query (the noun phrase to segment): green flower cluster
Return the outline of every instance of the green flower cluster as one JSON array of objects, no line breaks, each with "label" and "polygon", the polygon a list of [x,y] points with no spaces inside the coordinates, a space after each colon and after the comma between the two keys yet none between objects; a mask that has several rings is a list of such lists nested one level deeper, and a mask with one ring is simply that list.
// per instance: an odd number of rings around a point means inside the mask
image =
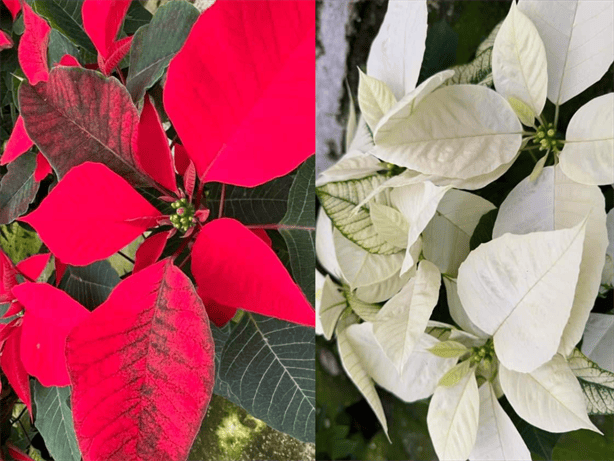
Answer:
[{"label": "green flower cluster", "polygon": [[194,217],[195,209],[193,205],[188,202],[186,198],[181,198],[171,204],[171,207],[176,210],[174,214],[169,217],[172,225],[177,229],[183,232],[185,232],[196,223],[196,219]]}]

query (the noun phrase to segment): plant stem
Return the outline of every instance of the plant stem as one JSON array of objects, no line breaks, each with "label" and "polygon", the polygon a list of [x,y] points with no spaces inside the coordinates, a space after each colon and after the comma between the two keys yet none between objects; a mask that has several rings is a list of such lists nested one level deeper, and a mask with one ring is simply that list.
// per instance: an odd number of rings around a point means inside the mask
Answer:
[{"label": "plant stem", "polygon": [[135,260],[130,257],[122,252],[120,249],[118,252],[119,256],[120,255],[128,261],[133,264],[135,264]]},{"label": "plant stem", "polygon": [[223,213],[223,209],[224,205],[226,188],[226,184],[222,184],[221,194],[220,199],[218,214],[218,219],[221,218],[222,218]]},{"label": "plant stem", "polygon": [[555,131],[558,127],[559,111],[559,106],[558,102],[555,106],[554,124]]},{"label": "plant stem", "polygon": [[256,225],[246,225],[246,227],[250,229],[279,230],[300,230],[315,231],[315,227],[303,226],[297,226],[281,224],[258,224]]}]

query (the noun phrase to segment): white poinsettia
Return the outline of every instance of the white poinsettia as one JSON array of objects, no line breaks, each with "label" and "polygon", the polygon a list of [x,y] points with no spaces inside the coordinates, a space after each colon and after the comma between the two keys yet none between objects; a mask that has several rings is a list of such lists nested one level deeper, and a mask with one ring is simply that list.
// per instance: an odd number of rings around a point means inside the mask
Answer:
[{"label": "white poinsettia", "polygon": [[597,313],[591,313],[586,324],[583,338],[582,351],[585,355],[603,369],[614,373],[614,315]]},{"label": "white poinsettia", "polygon": [[[581,0],[549,1],[520,1],[517,6],[513,0],[510,10],[495,39],[492,55],[493,78],[496,90],[507,99],[524,125],[535,127],[535,118],[541,122],[536,131],[535,141],[546,153],[536,166],[534,177],[538,175],[551,151],[560,159],[561,167],[567,176],[579,183],[590,185],[604,185],[614,183],[614,93],[594,98],[576,112],[569,124],[564,142],[557,133],[559,106],[583,91],[602,77],[614,60],[614,19],[612,2],[600,2]],[[556,106],[555,121],[548,123],[541,116],[547,96]]]}]

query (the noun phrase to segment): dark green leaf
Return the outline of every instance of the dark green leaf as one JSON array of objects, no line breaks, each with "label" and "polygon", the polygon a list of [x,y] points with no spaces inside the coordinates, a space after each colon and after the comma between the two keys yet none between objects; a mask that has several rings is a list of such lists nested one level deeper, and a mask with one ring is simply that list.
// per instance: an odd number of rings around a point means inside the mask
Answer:
[{"label": "dark green leaf", "polygon": [[153,85],[162,75],[172,58],[181,48],[187,37],[192,26],[198,17],[198,10],[192,5],[182,0],[177,0],[166,4],[160,7],[149,24],[142,27],[135,34],[131,45],[130,66],[126,84],[127,88],[135,102],[143,98],[145,91]]},{"label": "dark green leaf", "polygon": [[58,461],[78,461],[82,458],[76,438],[73,422],[72,412],[66,403],[70,396],[71,391],[70,387],[44,387],[36,380],[33,388],[36,411],[36,427],[40,433],[51,456]]},{"label": "dark green leaf", "polygon": [[553,451],[552,458],[546,458],[548,459],[564,461],[579,461],[583,460],[606,461],[614,460],[614,443],[612,440],[612,435],[608,434],[609,439],[594,432],[586,430],[577,430],[563,435],[560,439]]},{"label": "dark green leaf", "polygon": [[139,28],[149,23],[152,19],[152,14],[142,5],[140,1],[132,1],[132,2],[127,12],[124,20],[123,29],[127,36],[134,35]]},{"label": "dark green leaf", "polygon": [[314,279],[315,263],[315,197],[313,193],[315,182],[315,155],[304,162],[298,171],[289,193],[287,211],[280,223],[280,232],[286,241],[289,253],[293,276],[312,305],[315,305],[315,283]]},{"label": "dark green leaf", "polygon": [[49,68],[52,68],[54,64],[58,63],[63,56],[67,54],[78,58],[79,54],[78,48],[67,38],[55,29],[52,29],[49,36],[48,55],[48,60]]},{"label": "dark green leaf", "polygon": [[484,214],[480,219],[478,223],[470,240],[470,249],[473,250],[483,243],[489,242],[492,238],[492,233],[497,215],[498,213],[498,209],[494,209]]},{"label": "dark green leaf", "polygon": [[37,13],[47,19],[53,28],[58,30],[74,43],[84,48],[91,53],[96,54],[97,52],[93,44],[90,40],[83,27],[81,11],[82,1],[66,0],[37,0],[32,3],[34,8]]},{"label": "dark green leaf", "polygon": [[34,180],[34,172],[36,164],[36,154],[32,153],[25,153],[12,162],[8,166],[8,171],[2,178],[0,182],[0,224],[8,224],[24,214],[27,211],[29,204],[34,200],[40,184]]},{"label": "dark green leaf", "polygon": [[60,288],[84,306],[90,310],[94,309],[106,300],[112,290],[120,281],[119,276],[108,261],[102,260],[83,267],[73,266],[68,266],[60,284]]},{"label": "dark green leaf", "polygon": [[215,386],[218,391],[225,388],[227,392],[222,395],[242,407],[255,417],[261,419],[273,428],[306,442],[314,442],[315,412],[315,345],[313,329],[274,319],[246,313],[242,319],[234,328],[224,345]]},{"label": "dark green leaf", "polygon": [[448,68],[454,64],[456,60],[456,54],[458,43],[458,35],[449,25],[444,19],[443,19],[429,26],[427,33],[424,57],[419,78],[420,82],[439,72]]},{"label": "dark green leaf", "polygon": [[0,247],[14,263],[20,262],[28,257],[38,253],[43,243],[35,232],[27,230],[18,222],[13,222],[12,224],[0,226]]},{"label": "dark green leaf", "polygon": [[[285,216],[288,200],[288,195],[294,179],[290,176],[284,176],[254,188],[246,188],[234,186],[225,186],[223,216],[236,219],[247,225],[252,224],[271,224],[278,223]],[[207,184],[207,205],[210,209],[213,216],[218,216],[222,185],[215,183]]]}]

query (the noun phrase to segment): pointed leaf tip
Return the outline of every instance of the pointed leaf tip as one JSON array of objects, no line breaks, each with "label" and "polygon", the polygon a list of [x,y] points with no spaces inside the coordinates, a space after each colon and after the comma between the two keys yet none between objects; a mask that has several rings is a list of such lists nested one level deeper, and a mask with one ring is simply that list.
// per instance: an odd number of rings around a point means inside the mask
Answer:
[{"label": "pointed leaf tip", "polygon": [[28,3],[23,2],[23,14],[25,29],[18,48],[18,55],[19,63],[30,84],[35,85],[40,82],[44,82],[48,80],[49,74],[47,59],[47,48],[51,29],[48,23],[34,12]]},{"label": "pointed leaf tip", "polygon": [[105,259],[135,239],[143,232],[156,224],[157,218],[162,215],[141,196],[121,177],[102,164],[87,162],[70,171],[58,184],[35,211],[20,219],[35,228],[52,253],[58,256],[64,263],[74,265],[86,265],[96,260]]},{"label": "pointed leaf tip", "polygon": [[192,270],[200,293],[220,304],[308,326],[315,327],[315,312],[272,249],[262,240],[239,222],[228,218],[221,218],[206,224],[200,232],[193,247],[192,254]]}]

